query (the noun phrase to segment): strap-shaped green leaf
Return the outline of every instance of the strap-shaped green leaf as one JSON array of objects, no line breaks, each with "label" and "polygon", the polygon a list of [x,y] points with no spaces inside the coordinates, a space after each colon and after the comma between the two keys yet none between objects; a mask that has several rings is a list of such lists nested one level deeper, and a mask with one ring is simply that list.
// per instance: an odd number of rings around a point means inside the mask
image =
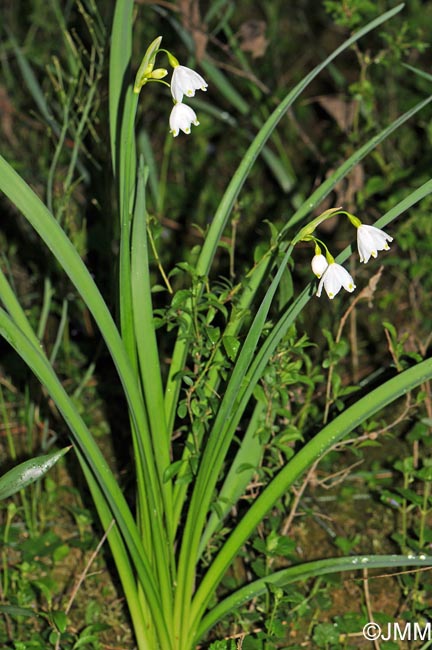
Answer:
[{"label": "strap-shaped green leaf", "polygon": [[0,499],[4,499],[14,494],[20,490],[25,488],[36,481],[49,471],[57,461],[71,449],[71,445],[60,450],[57,450],[48,454],[36,457],[23,462],[13,468],[0,477]]},{"label": "strap-shaped green leaf", "polygon": [[388,569],[398,569],[402,567],[428,567],[432,565],[432,556],[420,555],[415,556],[395,555],[372,555],[331,558],[299,564],[280,571],[244,586],[236,591],[216,605],[202,620],[197,633],[195,644],[212,627],[220,620],[238,608],[244,603],[265,593],[270,585],[283,587],[289,584],[317,576],[346,571],[383,568]]},{"label": "strap-shaped green leaf", "polygon": [[367,419],[395,400],[421,384],[432,378],[432,359],[428,359],[392,378],[349,407],[326,426],[297,453],[274,478],[252,505],[225,543],[214,560],[203,579],[194,597],[191,612],[191,636],[195,637],[198,626],[205,609],[225,571],[243,544],[249,537],[258,524],[275,504],[287,491],[302,473],[334,445]]}]

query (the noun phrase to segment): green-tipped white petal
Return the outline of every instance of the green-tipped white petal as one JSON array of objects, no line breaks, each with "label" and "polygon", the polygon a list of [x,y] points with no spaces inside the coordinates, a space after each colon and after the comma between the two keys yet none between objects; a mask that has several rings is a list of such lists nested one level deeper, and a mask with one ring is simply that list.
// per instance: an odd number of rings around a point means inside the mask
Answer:
[{"label": "green-tipped white petal", "polygon": [[186,134],[190,134],[192,124],[199,125],[199,122],[195,113],[192,108],[182,103],[175,103],[171,112],[169,121],[170,131],[175,138],[181,129]]},{"label": "green-tipped white petal", "polygon": [[387,242],[393,241],[393,238],[382,230],[373,226],[362,224],[357,228],[357,245],[360,258],[360,262],[367,263],[371,257],[376,258],[379,250],[389,250],[389,246]]},{"label": "green-tipped white petal", "polygon": [[323,287],[331,300],[335,297],[342,287],[349,292],[353,292],[356,287],[352,277],[346,269],[340,265],[334,262],[329,264],[320,281],[316,295],[320,298]]},{"label": "green-tipped white petal", "polygon": [[173,97],[176,102],[181,102],[184,94],[188,97],[194,97],[196,89],[206,91],[208,85],[201,75],[186,66],[179,65],[174,68],[171,81],[171,92]]},{"label": "green-tipped white petal", "polygon": [[311,262],[312,271],[316,275],[319,280],[328,267],[328,263],[326,257],[321,254],[316,254],[313,258]]}]

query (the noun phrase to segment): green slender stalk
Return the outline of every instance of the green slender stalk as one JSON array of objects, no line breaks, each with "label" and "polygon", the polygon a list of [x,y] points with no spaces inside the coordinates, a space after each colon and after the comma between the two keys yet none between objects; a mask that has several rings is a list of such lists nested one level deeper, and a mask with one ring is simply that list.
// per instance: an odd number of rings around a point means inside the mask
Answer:
[{"label": "green slender stalk", "polygon": [[257,402],[240,446],[228,471],[218,495],[217,510],[213,510],[207,523],[201,539],[198,554],[201,556],[207,543],[229,512],[242,496],[259,466],[263,455],[264,443],[260,442],[257,430],[261,421],[266,405],[262,402]]},{"label": "green slender stalk", "polygon": [[[210,268],[219,242],[237,197],[256,159],[276,126],[296,99],[321,71],[326,67],[340,54],[362,37],[401,11],[402,3],[371,22],[348,39],[292,89],[273,112],[262,127],[249,147],[223,196],[213,219],[197,263],[196,269],[198,277],[206,277]],[[174,420],[180,385],[176,375],[184,366],[188,348],[187,336],[179,335],[174,348],[169,376],[166,384],[165,403],[168,424]]]},{"label": "green slender stalk", "polygon": [[122,130],[126,132],[120,148],[120,156],[121,164],[119,172],[120,233],[119,291],[120,318],[122,337],[135,372],[137,372],[138,365],[136,347],[136,339],[134,330],[132,296],[132,290],[130,281],[131,273],[131,261],[130,257],[132,212],[135,199],[134,195],[136,163],[135,143],[134,134],[136,114],[138,103],[138,95],[129,92],[127,96],[124,120],[126,124]]},{"label": "green slender stalk", "polygon": [[172,491],[171,481],[163,482],[163,473],[170,463],[170,440],[166,428],[161,374],[156,335],[153,325],[153,315],[146,229],[145,186],[146,180],[143,165],[141,165],[138,179],[137,194],[133,224],[131,275],[131,293],[133,304],[133,315],[142,384],[148,413],[153,452],[158,472],[166,524],[168,528],[167,534],[161,527],[159,534],[160,539],[164,539],[164,546],[158,546],[154,550],[166,621],[172,619],[171,575],[175,578],[172,534],[170,533],[172,506]]},{"label": "green slender stalk", "polygon": [[[125,93],[129,79],[129,72],[132,53],[132,42],[133,0],[116,0],[111,37],[111,50],[109,70],[109,93],[110,137],[113,169],[115,178],[117,176],[120,163],[119,152],[119,142],[122,136],[122,118],[124,110]],[[129,86],[128,95],[133,91]]]},{"label": "green slender stalk", "polygon": [[[161,481],[162,482],[164,472],[170,463],[170,438],[167,431],[163,399],[163,389],[156,334],[153,324],[153,312],[150,277],[146,219],[145,189],[146,179],[144,169],[141,165],[138,176],[137,195],[134,213],[131,254],[131,278],[134,324],[135,322],[136,342],[140,366],[141,379],[149,420],[153,443]],[[171,486],[170,482],[166,482],[163,487],[168,496]],[[167,516],[170,511],[169,501],[165,503]]]},{"label": "green slender stalk", "polygon": [[288,490],[302,473],[335,444],[341,440],[363,422],[392,402],[432,377],[432,359],[428,359],[394,377],[378,388],[372,391],[338,416],[301,449],[296,454],[275,477],[256,500],[224,544],[202,580],[194,597],[190,613],[190,640],[195,639],[200,621],[217,585],[236,554],[249,537],[257,525],[261,521],[274,505]]},{"label": "green slender stalk", "polygon": [[45,278],[44,283],[43,301],[42,306],[37,332],[37,339],[42,340],[45,333],[46,326],[49,315],[51,308],[52,299],[54,295],[54,292],[49,278]]},{"label": "green slender stalk", "polygon": [[[119,304],[122,338],[135,375],[138,380],[138,367],[131,278],[131,230],[132,216],[135,198],[136,160],[135,122],[139,96],[133,92],[131,81],[132,31],[132,19],[133,3],[129,0],[117,0],[111,36],[110,75],[110,90],[109,94],[111,150],[114,174],[118,184],[120,244],[119,269]],[[160,471],[157,479],[157,462],[151,446],[149,414],[141,395],[143,406],[143,419],[140,426],[134,419],[131,425],[136,461],[136,469],[138,500],[137,514],[146,549],[150,553],[163,554],[166,559],[168,552],[167,540],[162,523],[163,502],[159,493],[168,494],[160,481]],[[166,561],[162,560],[159,569],[165,576],[164,598],[170,591],[166,582]],[[152,479],[150,484],[146,478],[147,467],[151,468]],[[158,514],[155,519],[151,514],[155,507]],[[140,453],[139,449],[148,449],[145,454]]]},{"label": "green slender stalk", "polygon": [[50,364],[54,365],[63,337],[66,327],[67,323],[68,309],[68,303],[67,299],[63,300],[60,322],[57,331],[56,336],[49,358]]}]

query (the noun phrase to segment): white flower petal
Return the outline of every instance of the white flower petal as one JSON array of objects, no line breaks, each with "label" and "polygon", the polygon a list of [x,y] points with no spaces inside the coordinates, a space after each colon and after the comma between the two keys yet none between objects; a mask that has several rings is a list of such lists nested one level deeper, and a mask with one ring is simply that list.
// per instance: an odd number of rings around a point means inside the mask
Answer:
[{"label": "white flower petal", "polygon": [[325,256],[321,254],[316,254],[313,258],[311,262],[312,271],[319,279],[328,267],[328,263]]},{"label": "white flower petal", "polygon": [[333,262],[329,264],[320,281],[316,295],[320,298],[322,291],[323,286],[329,298],[332,299],[337,295],[342,287],[351,293],[356,288],[353,279],[346,269],[340,265]]},{"label": "white flower petal", "polygon": [[361,262],[367,263],[371,257],[376,258],[379,250],[389,250],[389,246],[387,242],[393,241],[393,238],[386,233],[384,231],[373,226],[363,224],[357,228],[357,242],[358,250]]},{"label": "white flower petal", "polygon": [[169,121],[170,131],[175,138],[181,129],[186,134],[190,133],[192,124],[196,125],[200,124],[195,113],[192,108],[182,103],[175,103],[171,112]]},{"label": "white flower petal", "polygon": [[194,97],[196,89],[206,91],[208,85],[201,75],[186,66],[179,65],[174,68],[171,81],[171,90],[173,98],[177,102],[181,102],[184,94],[189,97]]}]

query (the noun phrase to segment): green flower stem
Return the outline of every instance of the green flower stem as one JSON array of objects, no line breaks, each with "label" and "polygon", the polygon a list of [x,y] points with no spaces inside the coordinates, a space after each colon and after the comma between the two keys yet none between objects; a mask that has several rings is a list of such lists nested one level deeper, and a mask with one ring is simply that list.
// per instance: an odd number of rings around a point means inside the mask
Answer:
[{"label": "green flower stem", "polygon": [[[163,396],[156,340],[151,320],[151,300],[149,278],[148,260],[141,260],[139,254],[146,251],[144,184],[139,185],[140,196],[135,197],[136,171],[135,123],[140,93],[133,92],[130,76],[130,63],[132,35],[132,3],[128,0],[121,0],[117,3],[112,32],[112,40],[118,47],[111,49],[110,68],[110,114],[112,154],[118,182],[120,214],[119,302],[122,337],[136,377],[141,376],[141,386],[144,393],[144,411],[141,425],[132,424],[138,495],[138,516],[146,550],[153,555],[159,579],[160,591],[166,620],[170,621],[172,608],[171,589],[171,572],[174,572],[172,542],[164,527],[165,522],[169,526],[171,509],[171,486],[162,482],[163,469],[169,464],[169,442],[163,416],[158,408]],[[145,73],[148,66],[152,66],[162,37],[157,37],[149,47],[140,68],[139,75]],[[133,239],[132,234],[132,214],[135,209],[135,214]],[[123,45],[123,38],[126,42],[126,50]]]},{"label": "green flower stem", "polygon": [[131,278],[131,261],[130,257],[132,212],[135,198],[134,194],[136,166],[135,131],[135,122],[139,96],[130,92],[127,96],[125,112],[125,120],[127,124],[125,139],[120,150],[121,165],[119,169],[120,238],[119,285],[119,299],[121,330],[123,340],[135,372],[138,367],[133,318],[132,298],[130,276]]},{"label": "green flower stem", "polygon": [[327,210],[315,218],[304,226],[293,239],[292,244],[295,245],[301,241],[309,241],[314,238],[312,235],[316,228],[323,222],[328,219],[344,212],[341,208],[337,207],[338,208],[332,208]]},{"label": "green flower stem", "polygon": [[145,186],[147,175],[141,162],[138,179],[137,194],[133,221],[131,278],[133,313],[140,372],[149,421],[150,431],[144,432],[145,440],[151,437],[152,445],[152,456],[155,460],[159,482],[159,488],[162,499],[161,507],[165,515],[166,531],[162,528],[162,523],[158,518],[156,521],[160,527],[157,537],[164,540],[164,546],[154,549],[157,569],[161,572],[160,580],[162,596],[167,620],[171,618],[172,603],[170,569],[173,581],[175,577],[174,542],[172,534],[172,482],[163,480],[164,471],[170,465],[170,437],[166,429],[162,381],[156,334],[153,324],[153,317],[146,223]]}]

